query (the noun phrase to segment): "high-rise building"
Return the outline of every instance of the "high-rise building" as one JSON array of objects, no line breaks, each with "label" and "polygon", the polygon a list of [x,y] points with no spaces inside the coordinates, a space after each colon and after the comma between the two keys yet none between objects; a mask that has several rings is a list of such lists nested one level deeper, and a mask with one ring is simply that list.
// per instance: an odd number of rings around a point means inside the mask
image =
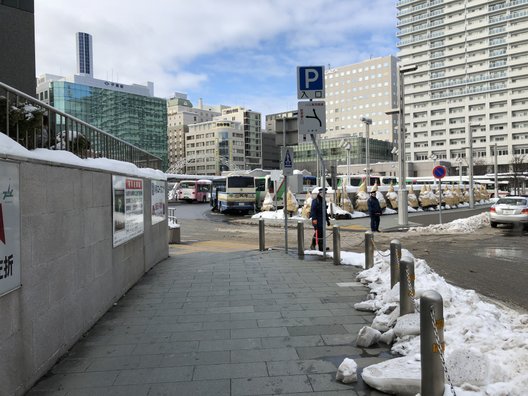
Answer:
[{"label": "high-rise building", "polygon": [[193,106],[186,94],[180,93],[175,93],[175,95],[167,101],[168,131],[167,129],[168,143],[168,171],[174,173],[188,173],[186,169],[186,164],[191,160],[186,158],[185,145],[185,135],[189,130],[189,125],[213,120],[214,117],[220,116],[223,109],[228,107],[223,105],[215,106],[204,106],[200,98],[197,108]]},{"label": "high-rise building", "polygon": [[92,37],[89,33],[78,32],[76,35],[77,63],[77,73],[81,75],[87,75],[93,77],[93,62],[92,41]]},{"label": "high-rise building", "polygon": [[166,99],[154,97],[154,85],[150,81],[145,85],[121,83],[96,79],[87,74],[81,74],[66,77],[46,74],[39,77],[37,81],[37,97],[57,109],[82,120],[106,132],[138,147],[162,159],[164,170],[167,165],[167,110]]},{"label": "high-rise building", "polygon": [[35,39],[34,16],[34,0],[16,1],[12,1],[0,0],[0,81],[31,96],[35,96]]},{"label": "high-rise building", "polygon": [[245,164],[243,169],[250,170],[260,168],[262,168],[262,147],[261,114],[257,112],[240,107],[233,107],[222,110],[222,115],[214,119],[218,119],[234,121],[241,123],[244,134]]},{"label": "high-rise building", "polygon": [[198,175],[219,175],[224,171],[233,171],[244,170],[245,164],[245,136],[240,122],[227,120],[217,120],[189,125],[189,132],[185,135],[187,166],[186,164],[187,173]]},{"label": "high-rise building", "polygon": [[464,168],[468,167],[469,145],[472,140],[474,164],[492,164],[496,149],[500,171],[506,171],[514,156],[528,154],[528,33],[528,2],[501,0],[402,0],[397,3],[398,17],[399,56],[402,65],[417,65],[417,71],[404,74],[406,141],[407,160],[422,160],[432,157],[454,161],[460,159]]},{"label": "high-rise building", "polygon": [[366,117],[372,119],[372,125],[370,125],[370,138],[395,142],[394,129],[397,118],[392,115],[386,115],[387,111],[397,106],[397,59],[393,56],[386,56],[366,60],[355,64],[325,69],[326,113],[326,121],[327,131],[322,138],[345,137],[365,137],[365,124],[361,122],[361,117]]}]

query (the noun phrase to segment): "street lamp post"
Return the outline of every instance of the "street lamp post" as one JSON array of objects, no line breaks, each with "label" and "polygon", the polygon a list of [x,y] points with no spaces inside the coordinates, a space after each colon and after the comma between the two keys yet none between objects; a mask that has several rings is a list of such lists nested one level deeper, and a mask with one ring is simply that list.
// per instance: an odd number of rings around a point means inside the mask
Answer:
[{"label": "street lamp post", "polygon": [[347,152],[347,173],[346,186],[350,185],[350,158],[351,146],[350,142],[347,142],[346,146],[345,144],[345,148]]},{"label": "street lamp post", "polygon": [[366,134],[366,153],[365,157],[366,161],[366,184],[367,190],[370,186],[370,143],[369,145],[370,137],[370,133],[369,128],[372,123],[372,119],[371,119],[367,117],[361,117],[360,119],[364,124],[365,122]]},{"label": "street lamp post", "polygon": [[[285,239],[285,252],[288,253],[288,222],[287,201],[288,185],[286,172],[283,163],[284,190],[283,195],[283,213],[284,217]],[[283,128],[283,154],[281,157],[281,161],[286,154],[286,118],[285,114],[282,118]],[[277,194],[277,191],[274,193]]]},{"label": "street lamp post", "polygon": [[468,165],[469,187],[470,190],[469,195],[469,205],[472,210],[474,207],[474,195],[473,160],[473,132],[472,128],[480,127],[480,124],[472,124],[474,125],[468,123],[468,128],[469,142],[468,149],[469,147]]},{"label": "street lamp post", "polygon": [[498,199],[498,159],[497,144],[495,141],[494,146],[494,198]]},{"label": "street lamp post", "polygon": [[408,192],[405,183],[406,164],[405,145],[405,134],[406,132],[404,116],[405,112],[404,84],[404,74],[408,72],[417,71],[417,65],[409,65],[407,66],[399,66],[398,75],[399,73],[399,136],[398,143],[399,147],[398,149],[399,177],[398,200],[398,223],[400,227],[407,227],[408,223]]},{"label": "street lamp post", "polygon": [[456,161],[458,163],[459,179],[459,187],[462,188],[462,158],[459,154],[459,156],[457,156]]},{"label": "street lamp post", "polygon": [[[437,167],[436,166],[436,162],[437,158],[438,158],[436,154],[431,154],[429,157],[429,159],[433,161],[433,168]],[[434,178],[434,185],[435,187],[437,183],[437,179],[435,178]]]}]

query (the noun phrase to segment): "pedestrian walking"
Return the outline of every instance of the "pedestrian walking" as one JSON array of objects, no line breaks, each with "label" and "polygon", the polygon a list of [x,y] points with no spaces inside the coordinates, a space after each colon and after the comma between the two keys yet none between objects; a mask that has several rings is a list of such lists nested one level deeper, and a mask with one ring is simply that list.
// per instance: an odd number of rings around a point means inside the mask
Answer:
[{"label": "pedestrian walking", "polygon": [[370,197],[367,202],[368,206],[368,211],[370,216],[371,222],[371,232],[379,232],[380,217],[382,213],[382,210],[379,202],[376,196],[376,191],[374,190],[370,192]]},{"label": "pedestrian walking", "polygon": [[[319,188],[316,199],[312,200],[310,217],[314,228],[314,235],[312,239],[311,249],[314,250],[317,243],[318,250],[323,251],[324,226],[323,219],[323,196],[322,198],[323,189]],[[326,221],[327,225],[330,225],[330,221],[328,217],[326,217]]]}]

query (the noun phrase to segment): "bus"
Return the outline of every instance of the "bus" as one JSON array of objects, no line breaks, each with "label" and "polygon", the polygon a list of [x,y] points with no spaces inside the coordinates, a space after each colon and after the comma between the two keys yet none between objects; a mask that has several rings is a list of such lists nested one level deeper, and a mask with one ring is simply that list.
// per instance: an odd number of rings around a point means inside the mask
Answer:
[{"label": "bus", "polygon": [[182,180],[179,184],[177,191],[177,200],[184,200],[188,202],[209,202],[211,197],[211,191],[212,181],[204,179],[197,180]]},{"label": "bus", "polygon": [[218,209],[218,196],[219,192],[224,191],[225,191],[226,185],[226,177],[224,176],[217,176],[212,179],[211,194],[211,201],[210,199],[211,206],[211,210],[215,211],[216,210]]},{"label": "bus", "polygon": [[216,209],[221,213],[240,213],[247,214],[250,212],[255,212],[256,193],[255,186],[255,178],[251,176],[235,175],[225,176],[225,184],[224,191],[217,188],[216,197]]}]

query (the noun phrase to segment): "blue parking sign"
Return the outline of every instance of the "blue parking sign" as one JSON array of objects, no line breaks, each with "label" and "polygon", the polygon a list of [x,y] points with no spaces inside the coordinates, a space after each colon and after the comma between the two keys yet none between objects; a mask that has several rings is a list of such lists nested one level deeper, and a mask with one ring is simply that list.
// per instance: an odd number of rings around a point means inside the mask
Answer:
[{"label": "blue parking sign", "polygon": [[297,66],[298,99],[320,99],[325,97],[324,82],[324,66]]}]

